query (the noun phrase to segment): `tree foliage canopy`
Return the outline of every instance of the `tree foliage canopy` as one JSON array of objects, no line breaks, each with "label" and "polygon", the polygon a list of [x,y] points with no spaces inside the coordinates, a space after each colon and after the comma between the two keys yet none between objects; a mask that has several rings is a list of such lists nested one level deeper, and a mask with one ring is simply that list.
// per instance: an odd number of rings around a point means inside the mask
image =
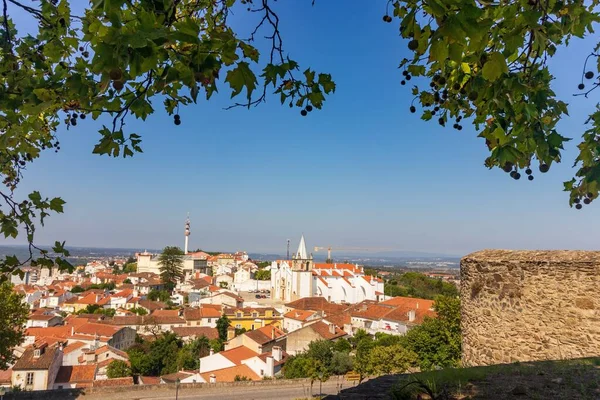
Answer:
[{"label": "tree foliage canopy", "polygon": [[456,297],[439,296],[434,303],[434,308],[437,313],[437,318],[430,318],[426,317],[423,323],[409,330],[406,335],[400,337],[400,344],[409,350],[417,354],[419,367],[423,370],[428,370],[437,367],[457,367],[460,360],[461,351],[460,306],[460,300]]},{"label": "tree foliage canopy", "polygon": [[29,309],[26,303],[23,302],[23,296],[16,293],[12,290],[12,285],[8,282],[0,283],[0,302],[2,310],[0,314],[0,343],[0,370],[6,370],[14,359],[13,352],[13,348],[22,343],[24,331],[23,328],[29,314]]},{"label": "tree foliage canopy", "polygon": [[168,290],[173,290],[178,280],[183,279],[184,275],[182,270],[184,263],[183,255],[184,255],[183,251],[178,247],[172,246],[166,246],[158,258],[158,262],[161,280],[164,283]]},{"label": "tree foliage canopy", "polygon": [[[0,230],[6,237],[17,237],[22,228],[29,244],[29,257],[24,260],[9,255],[0,264],[0,272],[12,272],[25,263],[71,269],[63,242],[56,242],[53,250],[57,257],[34,245],[35,229],[53,212],[62,213],[65,202],[60,198],[47,198],[35,190],[20,200],[14,194],[28,165],[44,151],[59,151],[58,128],[77,130],[85,118],[101,119],[104,124],[92,153],[128,157],[142,151],[141,132],[128,132],[125,128],[127,118],[145,119],[161,107],[180,125],[179,108],[197,102],[201,96],[208,100],[219,88],[225,87],[234,99],[231,106],[248,107],[262,103],[270,91],[284,104],[301,109],[302,115],[322,107],[326,96],[336,90],[331,75],[305,68],[285,54],[278,15],[271,0],[95,0],[85,4],[67,0],[41,0],[28,6],[19,0],[4,0],[0,26],[0,171],[5,189],[1,191]],[[460,129],[465,120],[474,124],[490,153],[484,163],[488,168],[501,167],[517,180],[524,171],[532,180],[534,167],[545,173],[560,159],[564,144],[569,139],[558,131],[557,122],[568,113],[568,105],[554,94],[548,60],[574,37],[584,37],[593,32],[592,25],[600,20],[597,0],[519,0],[510,2],[489,0],[388,0],[384,22],[396,22],[414,56],[400,61],[405,85],[414,77],[412,113],[421,105],[421,118]],[[600,174],[600,106],[587,119],[588,127],[579,146],[575,177],[563,185],[570,194],[570,204],[579,208],[598,197]],[[598,44],[586,60],[579,94],[586,96],[600,85]],[[256,29],[243,38],[227,21],[232,11],[256,16]],[[265,37],[270,50],[261,55],[255,41]],[[18,27],[13,17],[18,12],[31,20]],[[30,22],[37,24],[37,30],[27,32]]]},{"label": "tree foliage canopy", "polygon": [[454,296],[458,296],[458,290],[455,285],[436,278],[430,278],[423,274],[416,272],[408,272],[385,283],[384,290],[385,294],[389,296],[397,296],[412,297],[428,299],[434,299],[437,295]]},{"label": "tree foliage canopy", "polygon": [[114,360],[108,365],[107,370],[107,377],[111,379],[114,378],[118,378],[131,376],[132,374],[131,368],[129,366],[125,361],[119,360]]}]

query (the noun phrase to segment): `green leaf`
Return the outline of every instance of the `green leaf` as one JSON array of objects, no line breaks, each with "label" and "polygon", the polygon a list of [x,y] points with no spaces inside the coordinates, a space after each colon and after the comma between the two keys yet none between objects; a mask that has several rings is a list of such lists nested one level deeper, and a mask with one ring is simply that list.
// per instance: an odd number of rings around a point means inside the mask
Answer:
[{"label": "green leaf", "polygon": [[50,204],[50,209],[58,213],[62,213],[63,211],[63,207],[66,202],[60,198],[56,197],[56,198],[51,199]]},{"label": "green leaf", "polygon": [[502,54],[497,52],[492,52],[488,57],[487,61],[483,67],[482,74],[485,79],[489,81],[494,81],[498,79],[503,73],[508,73],[508,67],[505,59]]},{"label": "green leaf", "polygon": [[436,61],[441,62],[445,61],[448,57],[448,47],[447,43],[443,40],[438,40],[430,47],[430,61]]},{"label": "green leaf", "polygon": [[229,83],[231,88],[233,89],[231,97],[237,96],[242,90],[245,87],[247,91],[247,99],[250,100],[252,92],[255,90],[257,82],[256,76],[249,67],[248,62],[240,61],[234,69],[228,71],[225,81]]}]

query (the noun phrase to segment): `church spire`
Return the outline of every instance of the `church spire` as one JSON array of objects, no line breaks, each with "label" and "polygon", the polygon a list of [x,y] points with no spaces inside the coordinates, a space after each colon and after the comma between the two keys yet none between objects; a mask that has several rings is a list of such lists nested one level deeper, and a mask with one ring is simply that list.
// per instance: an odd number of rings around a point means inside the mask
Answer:
[{"label": "church spire", "polygon": [[297,253],[297,258],[304,260],[309,258],[308,257],[304,236],[302,235],[299,245]]}]

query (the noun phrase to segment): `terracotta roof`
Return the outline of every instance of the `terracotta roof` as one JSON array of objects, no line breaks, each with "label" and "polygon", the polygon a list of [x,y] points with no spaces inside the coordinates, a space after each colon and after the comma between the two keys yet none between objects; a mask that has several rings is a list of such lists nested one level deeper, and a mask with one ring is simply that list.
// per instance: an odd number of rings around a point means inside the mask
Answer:
[{"label": "terracotta roof", "polygon": [[277,328],[272,325],[267,325],[258,329],[243,333],[249,338],[260,345],[264,345],[265,344],[286,335],[283,331]]},{"label": "terracotta roof", "polygon": [[100,347],[95,350],[95,354],[97,355],[101,354],[105,352],[113,352],[113,353],[122,357],[126,359],[130,359],[127,353],[118,349],[115,348],[109,345],[105,345]]},{"label": "terracotta roof", "polygon": [[247,347],[243,346],[241,346],[228,350],[222,351],[217,354],[220,354],[232,362],[237,365],[241,364],[241,360],[245,360],[258,355],[257,353]]},{"label": "terracotta roof", "polygon": [[340,263],[329,264],[331,263],[315,263],[314,265],[314,269],[325,269],[329,270],[330,269],[349,270],[355,272],[360,272],[362,267],[358,267],[354,264]]},{"label": "terracotta roof", "polygon": [[285,314],[284,313],[284,318],[293,319],[299,321],[305,321],[311,317],[316,314],[316,312],[308,310],[292,310]]},{"label": "terracotta roof", "polygon": [[192,336],[198,337],[205,336],[209,339],[217,339],[219,336],[217,328],[203,327],[185,327],[173,327],[171,330],[177,335],[183,338],[188,337],[194,337]]},{"label": "terracotta roof", "polygon": [[323,311],[327,314],[339,313],[346,309],[347,306],[330,303],[323,297],[305,297],[289,303],[285,304],[286,307],[301,310]]},{"label": "terracotta roof", "polygon": [[130,386],[134,385],[133,378],[134,377],[126,377],[122,378],[117,378],[101,380],[95,380],[93,383],[93,387],[102,387],[125,386]]},{"label": "terracotta roof", "polygon": [[397,296],[399,297],[393,297],[380,303],[396,307],[402,306],[403,307],[409,307],[417,309],[417,303],[419,309],[428,309],[433,308],[434,301],[430,300],[417,298],[403,297]]},{"label": "terracotta roof", "polygon": [[12,369],[13,368],[5,370],[0,370],[0,385],[7,384],[11,385]]},{"label": "terracotta roof", "polygon": [[63,348],[63,354],[68,354],[72,352],[85,346],[86,346],[86,343],[78,341],[74,341]]},{"label": "terracotta roof", "polygon": [[60,366],[55,382],[58,383],[90,383],[94,381],[96,374],[96,365],[77,365],[73,366]]},{"label": "terracotta roof", "polygon": [[230,297],[236,300],[237,301],[243,301],[243,298],[233,293],[226,291],[222,292],[221,292],[214,295],[213,296],[225,295]]},{"label": "terracotta roof", "polygon": [[36,358],[34,356],[34,346],[27,348],[21,357],[13,366],[13,370],[35,370],[42,369],[44,370],[49,369],[55,359],[55,354],[60,350],[55,346],[50,346],[52,347],[46,345],[42,350],[42,352],[40,356]]},{"label": "terracotta roof", "polygon": [[344,312],[339,314],[329,315],[325,318],[328,322],[333,323],[337,326],[343,327],[346,324],[350,324],[351,322],[351,316],[349,312]]},{"label": "terracotta roof", "polygon": [[89,324],[84,324],[74,329],[76,334],[93,335],[97,335],[101,336],[112,337],[116,333],[122,329],[122,328],[105,324],[93,323],[87,323]]},{"label": "terracotta roof", "polygon": [[156,310],[151,313],[151,316],[160,317],[166,317],[164,316],[173,317],[179,317],[179,310]]},{"label": "terracotta roof", "polygon": [[176,379],[182,380],[191,376],[195,374],[193,373],[181,371],[180,371],[178,372],[177,372],[161,376],[160,379],[166,383],[174,383],[178,380]]},{"label": "terracotta roof", "polygon": [[262,378],[253,371],[247,365],[244,364],[236,366],[207,372],[200,375],[207,381],[205,382],[210,382],[210,376],[215,375],[217,382],[233,382],[236,376],[245,377],[253,381],[263,380]]},{"label": "terracotta roof", "polygon": [[221,317],[221,310],[209,307],[202,307],[200,308],[185,308],[183,316],[185,320],[199,320],[203,318],[217,318]]},{"label": "terracotta roof", "polygon": [[139,376],[138,379],[139,384],[146,385],[156,385],[160,384],[160,377],[150,376]]},{"label": "terracotta roof", "polygon": [[380,319],[394,310],[394,307],[392,306],[380,304],[370,304],[360,303],[352,308],[350,312],[352,317],[357,317],[375,320],[379,320]]},{"label": "terracotta roof", "polygon": [[59,316],[53,315],[37,314],[33,314],[28,317],[29,320],[42,321],[48,321],[54,318],[62,318]]},{"label": "terracotta roof", "polygon": [[[435,317],[436,315],[435,311],[427,309],[416,309],[409,307],[403,307],[401,306],[394,309],[384,316],[382,319],[393,321],[402,322],[406,322],[414,324],[421,324],[426,316],[431,317]],[[410,322],[409,315],[410,310],[415,312],[415,319]]]},{"label": "terracotta roof", "polygon": [[25,329],[25,336],[44,337],[50,337],[61,338],[66,339],[71,333],[71,326],[57,326],[55,327],[49,327],[45,328],[39,327],[33,327]]},{"label": "terracotta roof", "polygon": [[152,315],[145,319],[148,323],[149,322],[153,321],[153,323],[160,324],[181,324],[185,325],[186,321],[182,318],[177,316],[156,316]]},{"label": "terracotta roof", "polygon": [[346,333],[346,332],[336,326],[335,327],[335,333],[331,333],[329,325],[322,321],[318,321],[318,322],[308,325],[314,332],[318,334],[325,339],[331,340],[348,335]]},{"label": "terracotta roof", "polygon": [[144,300],[139,300],[138,305],[152,311],[160,309],[163,309],[167,307],[166,304],[165,304],[161,302],[148,300]]}]

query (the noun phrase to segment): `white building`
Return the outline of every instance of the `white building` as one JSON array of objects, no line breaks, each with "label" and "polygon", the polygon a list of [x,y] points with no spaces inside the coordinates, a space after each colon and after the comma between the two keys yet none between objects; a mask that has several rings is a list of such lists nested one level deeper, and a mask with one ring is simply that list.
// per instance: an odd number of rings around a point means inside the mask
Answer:
[{"label": "white building", "polygon": [[352,264],[340,264],[330,263],[314,264],[312,255],[307,254],[304,237],[302,236],[297,252],[292,256],[292,260],[274,261],[271,266],[271,293],[273,299],[287,302],[296,300],[300,298],[318,296],[326,298],[329,302],[344,303],[356,303],[366,300],[384,300],[384,284],[381,279],[365,275],[363,267]]}]

